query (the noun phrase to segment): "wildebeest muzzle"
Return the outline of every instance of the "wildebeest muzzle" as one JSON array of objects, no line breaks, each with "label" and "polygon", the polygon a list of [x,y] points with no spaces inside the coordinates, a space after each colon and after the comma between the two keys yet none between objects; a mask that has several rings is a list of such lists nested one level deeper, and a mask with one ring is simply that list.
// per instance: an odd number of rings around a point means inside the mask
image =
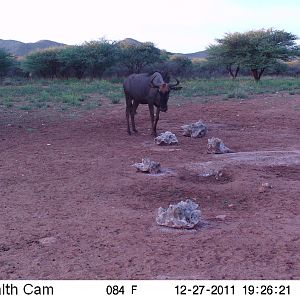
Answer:
[{"label": "wildebeest muzzle", "polygon": [[164,93],[160,92],[159,91],[160,97],[160,110],[163,112],[167,112],[168,108],[167,104],[169,97],[169,92]]}]

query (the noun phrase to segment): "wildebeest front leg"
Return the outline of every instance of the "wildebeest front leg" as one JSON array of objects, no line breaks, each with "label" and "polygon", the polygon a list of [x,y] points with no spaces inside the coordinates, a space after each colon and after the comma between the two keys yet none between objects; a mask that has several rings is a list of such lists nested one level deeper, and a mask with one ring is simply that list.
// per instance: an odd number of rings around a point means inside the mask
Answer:
[{"label": "wildebeest front leg", "polygon": [[148,105],[150,114],[151,122],[151,132],[152,130],[151,134],[155,136],[156,136],[156,129],[154,121],[154,108],[153,104],[150,104]]},{"label": "wildebeest front leg", "polygon": [[156,136],[156,131],[157,125],[159,118],[160,109],[161,108],[157,107],[155,121],[154,126],[154,130]]}]

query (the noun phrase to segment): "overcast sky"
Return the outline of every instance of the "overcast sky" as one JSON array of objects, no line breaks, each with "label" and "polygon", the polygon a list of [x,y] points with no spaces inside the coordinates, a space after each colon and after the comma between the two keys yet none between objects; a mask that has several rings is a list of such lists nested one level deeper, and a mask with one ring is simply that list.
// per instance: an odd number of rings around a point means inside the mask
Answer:
[{"label": "overcast sky", "polygon": [[149,41],[154,43],[158,48],[167,50],[172,52],[189,53],[203,50],[217,38],[223,37],[225,33],[242,32],[254,29],[268,28],[282,29],[300,37],[300,0],[294,0],[184,0],[180,1],[176,0],[169,1],[165,0],[80,0],[1,0],[0,39],[10,39],[25,42],[35,42],[39,40],[46,39],[69,44],[80,44],[86,41],[97,40],[103,37],[109,40],[121,40],[125,38],[131,38],[144,42]]}]

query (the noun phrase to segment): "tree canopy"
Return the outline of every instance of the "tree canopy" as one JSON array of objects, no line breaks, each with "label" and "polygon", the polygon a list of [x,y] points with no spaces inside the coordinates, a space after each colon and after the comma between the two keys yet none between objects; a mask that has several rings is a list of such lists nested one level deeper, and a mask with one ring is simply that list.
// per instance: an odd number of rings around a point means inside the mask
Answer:
[{"label": "tree canopy", "polygon": [[101,78],[105,70],[114,64],[119,54],[118,48],[116,44],[102,39],[99,41],[91,41],[79,46],[68,46],[64,48],[54,48],[38,51],[31,54],[27,55],[23,64],[25,70],[37,76],[46,77],[76,77],[80,79],[84,76],[97,77]]},{"label": "tree canopy", "polygon": [[35,52],[34,52],[28,55],[23,63],[23,67],[25,71],[32,74],[33,75],[44,77],[48,77],[52,78],[56,76],[58,76],[60,68],[60,63],[58,59],[58,52],[61,50],[58,48],[50,48],[48,49]]},{"label": "tree canopy", "polygon": [[[217,44],[208,47],[209,59],[212,63],[225,66],[233,78],[236,78],[240,66],[251,70],[254,79],[258,81],[261,77],[266,68],[270,68],[280,61],[288,61],[300,55],[300,49],[298,45],[296,45],[297,36],[282,30],[266,29],[268,30],[263,29],[255,31],[250,31],[243,33],[238,33],[226,34],[224,38],[216,40]],[[235,72],[233,72],[233,67],[235,66]]]},{"label": "tree canopy", "polygon": [[13,64],[14,63],[14,59],[13,55],[12,55],[3,49],[0,48],[0,79],[5,76],[9,69]]},{"label": "tree canopy", "polygon": [[146,66],[154,63],[160,61],[161,57],[160,56],[161,53],[159,49],[154,46],[153,43],[147,42],[145,43],[141,43],[137,45],[131,44],[121,46],[121,63],[128,68],[129,73],[140,73],[142,69]]},{"label": "tree canopy", "polygon": [[86,71],[87,67],[86,63],[85,62],[85,57],[83,49],[83,46],[72,46],[64,48],[61,52],[60,50],[58,53],[58,60],[59,60],[61,64],[60,75],[67,78],[71,77],[75,77],[79,79],[81,79],[84,75]]},{"label": "tree canopy", "polygon": [[89,74],[91,78],[97,77],[101,78],[105,70],[112,66],[118,58],[119,53],[117,44],[115,42],[111,42],[103,39],[99,41],[93,41],[87,42],[83,44],[82,48],[84,55],[85,64]]}]

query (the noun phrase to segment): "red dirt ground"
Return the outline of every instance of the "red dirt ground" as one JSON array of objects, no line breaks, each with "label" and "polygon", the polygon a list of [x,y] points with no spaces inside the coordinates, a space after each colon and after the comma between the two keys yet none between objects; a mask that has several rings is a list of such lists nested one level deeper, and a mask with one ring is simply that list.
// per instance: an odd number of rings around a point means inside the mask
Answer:
[{"label": "red dirt ground", "polygon": [[[181,141],[178,146],[156,146],[150,134],[150,123],[147,107],[140,106],[136,118],[139,134],[127,136],[126,129],[124,104],[105,106],[72,119],[60,116],[50,117],[44,112],[30,112],[22,115],[1,113],[0,138],[0,204],[0,279],[300,279],[299,199],[300,195],[300,96],[280,95],[259,96],[245,101],[215,101],[204,104],[170,105],[168,113],[162,114],[158,126],[158,132],[173,131]],[[157,210],[160,206],[165,208],[187,198],[194,198],[200,207],[204,221],[203,226],[193,230],[179,230],[158,226],[155,221]],[[144,157],[148,157],[161,163],[162,167],[172,171],[164,175],[156,176],[138,173],[131,165]],[[200,120],[208,126],[208,134],[206,138],[194,139],[182,136],[181,125]],[[206,153],[207,139],[213,136],[221,138],[227,146],[234,150],[235,154],[215,155]],[[199,176],[204,172],[222,169],[223,176],[218,179]],[[273,188],[261,188],[262,183],[269,183]],[[219,219],[218,215],[226,215],[225,220]]]}]

